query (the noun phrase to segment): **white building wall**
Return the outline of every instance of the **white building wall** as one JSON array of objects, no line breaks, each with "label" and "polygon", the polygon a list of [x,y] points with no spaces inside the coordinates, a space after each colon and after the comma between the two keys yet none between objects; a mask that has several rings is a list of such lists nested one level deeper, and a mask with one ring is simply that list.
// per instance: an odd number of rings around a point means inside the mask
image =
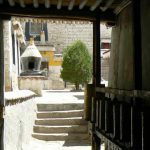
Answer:
[{"label": "white building wall", "polygon": [[[5,123],[4,130],[4,149],[7,150],[30,150],[27,148],[30,143],[30,142],[32,139],[32,137],[33,127],[36,115],[36,99],[32,98],[32,99],[27,98],[27,96],[32,92],[25,91],[24,90],[22,94],[20,94],[20,91],[16,91],[18,92],[16,93],[22,97],[18,98],[15,99],[15,93],[9,93],[12,94],[8,97],[12,97],[11,101],[5,108],[5,114],[4,125]],[[25,98],[28,100],[21,102],[19,102]]]},{"label": "white building wall", "polygon": [[5,68],[4,66],[5,72],[5,90],[8,91],[12,90],[12,43],[11,28],[11,21],[7,20],[6,19],[3,23],[3,29],[4,35],[3,33],[4,43],[4,60],[5,58],[4,62]]}]

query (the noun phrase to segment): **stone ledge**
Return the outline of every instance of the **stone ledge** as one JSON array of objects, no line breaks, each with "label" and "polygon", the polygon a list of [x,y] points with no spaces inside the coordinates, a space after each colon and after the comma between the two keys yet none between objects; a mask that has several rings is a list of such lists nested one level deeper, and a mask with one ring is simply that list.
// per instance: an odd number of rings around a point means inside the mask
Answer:
[{"label": "stone ledge", "polygon": [[37,96],[38,95],[33,92],[29,90],[14,90],[16,91],[6,92],[5,91],[5,95],[4,93],[5,97],[6,105],[15,105],[17,103],[22,103],[22,102],[30,99]]},{"label": "stone ledge", "polygon": [[21,80],[19,79],[27,80],[25,79],[35,80],[39,80],[39,79],[43,80],[47,80],[48,78],[49,77],[41,76],[19,76],[18,79]]}]

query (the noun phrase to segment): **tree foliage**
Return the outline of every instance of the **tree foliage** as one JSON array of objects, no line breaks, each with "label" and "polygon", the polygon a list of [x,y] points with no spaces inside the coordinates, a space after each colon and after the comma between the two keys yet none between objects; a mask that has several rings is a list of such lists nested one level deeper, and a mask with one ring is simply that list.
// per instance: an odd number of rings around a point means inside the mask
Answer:
[{"label": "tree foliage", "polygon": [[87,83],[91,80],[92,72],[92,66],[91,57],[87,48],[85,44],[79,40],[75,42],[74,43],[63,50],[63,60],[61,74],[61,78],[65,81],[73,83],[76,85],[76,89],[78,89],[80,83],[81,84]]}]

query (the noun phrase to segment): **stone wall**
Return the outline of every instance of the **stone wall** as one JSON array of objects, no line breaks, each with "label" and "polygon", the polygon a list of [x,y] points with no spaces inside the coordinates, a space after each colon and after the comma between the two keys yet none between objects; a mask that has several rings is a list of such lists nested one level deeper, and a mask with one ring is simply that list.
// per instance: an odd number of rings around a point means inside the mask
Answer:
[{"label": "stone wall", "polygon": [[22,90],[30,90],[34,92],[39,96],[42,96],[42,90],[43,88],[42,83],[44,79],[45,81],[45,77],[43,76],[19,76],[18,79],[19,85],[19,89]]},{"label": "stone wall", "polygon": [[[22,91],[20,95],[20,93],[18,90],[15,94],[14,92],[8,94],[8,100],[6,101],[7,105],[5,108],[5,112],[4,131],[4,149],[7,150],[27,150],[26,148],[31,140],[31,135],[33,131],[33,124],[35,119],[36,113],[36,98],[27,98],[30,97],[30,92],[32,96],[32,92],[26,91]],[[14,95],[21,96],[20,98],[13,98]],[[22,99],[25,99],[23,102]],[[12,97],[13,99],[10,98]]]},{"label": "stone wall", "polygon": [[110,58],[109,57],[107,58],[101,58],[101,75],[104,80],[108,81],[109,67],[109,62]]},{"label": "stone wall", "polygon": [[61,66],[49,66],[49,75],[48,80],[43,80],[43,89],[46,90],[52,89],[53,90],[62,90],[66,87],[64,87],[64,82],[60,77]]},{"label": "stone wall", "polygon": [[67,23],[63,24],[50,23],[52,24],[48,24],[48,38],[49,42],[53,44],[57,51],[60,52],[66,47],[72,43],[77,40],[80,40],[84,42],[87,46],[91,54],[92,54],[93,44],[93,28],[92,24],[87,23],[87,24],[71,24]]}]

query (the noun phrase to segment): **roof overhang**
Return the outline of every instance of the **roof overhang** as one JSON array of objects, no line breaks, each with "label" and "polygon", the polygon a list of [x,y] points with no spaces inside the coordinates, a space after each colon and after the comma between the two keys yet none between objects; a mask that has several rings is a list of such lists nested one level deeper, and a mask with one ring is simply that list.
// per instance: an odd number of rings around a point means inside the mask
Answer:
[{"label": "roof overhang", "polygon": [[98,17],[100,17],[101,21],[115,21],[115,13],[114,13],[117,7],[124,1],[130,1],[128,0],[4,0],[0,0],[0,15],[7,18],[9,16],[33,17],[38,18],[55,18],[79,20],[84,20],[93,21]]}]

